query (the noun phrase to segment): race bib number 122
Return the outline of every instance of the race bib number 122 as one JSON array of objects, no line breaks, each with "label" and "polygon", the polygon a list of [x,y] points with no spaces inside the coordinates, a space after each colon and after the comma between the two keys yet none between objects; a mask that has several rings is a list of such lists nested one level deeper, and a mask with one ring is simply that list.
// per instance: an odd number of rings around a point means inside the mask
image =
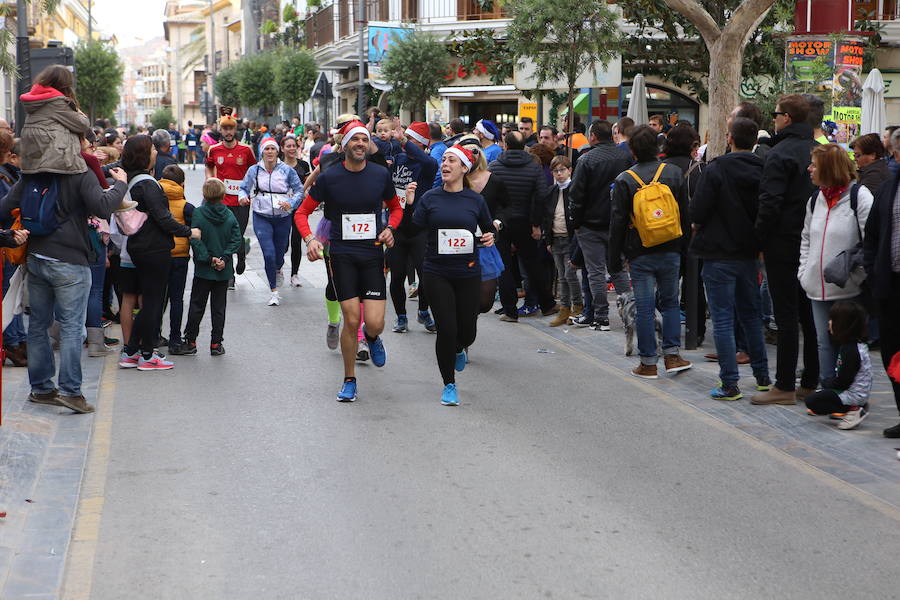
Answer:
[{"label": "race bib number 122", "polygon": [[465,229],[438,229],[438,253],[444,255],[472,254],[474,251],[474,237],[472,233]]}]

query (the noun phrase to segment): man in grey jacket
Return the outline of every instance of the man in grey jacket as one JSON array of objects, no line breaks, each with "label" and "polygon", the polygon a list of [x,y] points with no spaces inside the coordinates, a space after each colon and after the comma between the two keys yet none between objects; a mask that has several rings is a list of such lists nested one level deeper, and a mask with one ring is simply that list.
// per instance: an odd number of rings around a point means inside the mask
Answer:
[{"label": "man in grey jacket", "polygon": [[[59,227],[47,235],[29,235],[27,262],[29,303],[31,311],[28,328],[28,371],[31,388],[29,400],[34,403],[63,406],[79,413],[93,412],[94,407],[86,402],[81,390],[82,378],[81,359],[84,326],[91,281],[90,266],[96,259],[89,236],[87,220],[91,215],[107,219],[120,204],[127,190],[125,171],[114,167],[110,172],[116,184],[104,192],[92,170],[72,175],[57,175]],[[0,220],[11,220],[11,210],[20,207],[21,197],[34,182],[30,177],[24,177],[17,182],[0,204]],[[56,370],[48,331],[55,318],[60,324],[60,363],[57,389],[53,381]]]},{"label": "man in grey jacket", "polygon": [[[578,242],[583,254],[593,301],[593,315],[583,315],[574,321],[576,326],[593,326],[595,330],[606,331],[610,330],[609,317],[609,303],[607,297],[607,252],[609,241],[611,186],[617,176],[631,166],[633,159],[628,152],[614,145],[611,125],[606,121],[595,121],[591,126],[589,139],[592,148],[581,156],[575,169],[569,194],[569,207]],[[617,294],[621,295],[630,291],[630,280],[626,271],[621,271],[612,278]]]}]

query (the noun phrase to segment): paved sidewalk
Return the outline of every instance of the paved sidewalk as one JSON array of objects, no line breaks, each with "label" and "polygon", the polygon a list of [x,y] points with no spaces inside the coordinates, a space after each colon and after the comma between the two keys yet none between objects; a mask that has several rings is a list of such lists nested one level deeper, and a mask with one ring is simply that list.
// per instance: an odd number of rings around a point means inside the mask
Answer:
[{"label": "paved sidewalk", "polygon": [[[842,431],[836,428],[837,421],[807,415],[805,405],[799,403],[795,406],[753,406],[749,401],[756,388],[749,365],[741,366],[743,399],[735,402],[714,401],[708,394],[718,381],[718,363],[707,361],[702,355],[715,351],[710,321],[705,346],[693,351],[682,351],[682,355],[694,364],[693,369],[668,377],[661,368],[660,380],[642,380],[648,393],[669,395],[769,445],[899,508],[900,504],[900,466],[895,448],[900,446],[900,440],[883,438],[882,430],[899,422],[889,380],[883,370],[879,353],[871,352],[875,381],[870,404],[871,414],[856,430]],[[610,313],[612,331],[601,332],[590,329],[565,326],[554,328],[548,327],[549,318],[521,318],[518,323],[535,328],[569,347],[591,356],[601,362],[597,388],[602,385],[604,370],[614,369],[628,371],[638,363],[638,356],[624,357],[624,331],[614,309]],[[768,344],[770,374],[775,375],[775,347]],[[610,294],[611,307],[615,307],[615,294]]]},{"label": "paved sidewalk", "polygon": [[[94,414],[79,415],[61,407],[34,404],[26,401],[30,390],[26,368],[3,367],[3,425],[0,429],[0,511],[7,511],[7,517],[0,520],[0,599],[22,598],[37,599],[56,598],[60,587],[94,421]],[[86,351],[82,362],[84,379],[83,394],[89,402],[96,403],[98,387],[106,360],[102,358],[87,358]]]}]

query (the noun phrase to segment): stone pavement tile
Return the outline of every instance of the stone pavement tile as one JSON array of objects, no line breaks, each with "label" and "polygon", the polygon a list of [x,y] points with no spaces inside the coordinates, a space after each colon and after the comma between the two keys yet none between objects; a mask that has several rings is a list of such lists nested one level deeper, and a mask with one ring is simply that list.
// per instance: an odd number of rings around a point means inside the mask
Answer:
[{"label": "stone pavement tile", "polygon": [[62,553],[58,555],[22,554],[17,555],[13,561],[8,580],[3,589],[4,598],[26,598],[41,597],[40,595],[55,595],[61,583],[62,575],[66,555]]},{"label": "stone pavement tile", "polygon": [[84,453],[79,448],[68,446],[64,446],[50,445],[47,449],[44,462],[45,469],[80,469],[84,461]]},{"label": "stone pavement tile", "polygon": [[69,529],[73,521],[75,510],[74,501],[70,505],[52,502],[45,505],[36,502],[29,511],[28,517],[23,530],[27,533],[31,531]]},{"label": "stone pavement tile", "polygon": [[[740,366],[741,386],[745,398],[735,402],[720,402],[711,399],[708,394],[718,381],[718,364],[701,358],[714,347],[710,341],[706,347],[693,351],[682,351],[682,356],[693,362],[694,368],[673,376],[667,376],[661,371],[660,378],[647,383],[775,448],[900,507],[900,471],[893,448],[900,444],[881,436],[881,429],[896,423],[896,411],[889,382],[881,367],[880,359],[875,352],[872,359],[875,375],[870,417],[855,431],[841,431],[836,429],[837,422],[826,417],[809,417],[802,402],[794,406],[752,406],[749,401],[756,389],[750,366]],[[589,329],[567,328],[548,328],[545,319],[530,319],[523,322],[567,345],[600,360],[608,366],[627,373],[638,361],[637,357],[624,357],[622,350],[623,333],[619,323],[614,322],[612,332],[596,332]],[[776,359],[774,346],[768,346],[770,374],[774,374]]]},{"label": "stone pavement tile", "polygon": [[71,537],[71,530],[67,528],[65,529],[52,529],[31,531],[27,531],[23,541],[18,547],[18,551],[23,554],[27,554],[53,556],[61,555],[68,544]]},{"label": "stone pavement tile", "polygon": [[[15,552],[13,548],[5,545],[0,547],[0,581],[5,580],[7,574],[11,568]],[[4,544],[12,540],[7,540],[4,534]],[[0,531],[4,531],[1,528]]]}]

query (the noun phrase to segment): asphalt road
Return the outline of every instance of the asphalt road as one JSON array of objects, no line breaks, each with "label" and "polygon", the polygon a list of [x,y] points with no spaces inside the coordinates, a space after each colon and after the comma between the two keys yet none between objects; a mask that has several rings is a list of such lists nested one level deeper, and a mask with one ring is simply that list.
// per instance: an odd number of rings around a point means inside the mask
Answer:
[{"label": "asphalt road", "polygon": [[[389,361],[382,370],[366,364],[359,369],[360,401],[343,405],[334,401],[342,373],[339,352],[326,350],[321,266],[303,263],[304,288],[284,290],[282,306],[266,307],[267,293],[258,271],[249,271],[229,297],[224,357],[208,356],[208,320],[201,330],[201,354],[177,358],[172,372],[112,371],[114,404],[102,515],[92,570],[68,575],[92,581],[92,598],[366,598],[894,598],[900,596],[900,512],[655,390],[654,384],[635,380],[522,325],[501,324],[493,315],[482,315],[470,365],[459,377],[461,407],[442,407],[433,338],[414,322],[408,334],[385,333]],[[199,197],[200,172],[189,172],[189,198]],[[250,266],[262,268],[256,248]]]}]

